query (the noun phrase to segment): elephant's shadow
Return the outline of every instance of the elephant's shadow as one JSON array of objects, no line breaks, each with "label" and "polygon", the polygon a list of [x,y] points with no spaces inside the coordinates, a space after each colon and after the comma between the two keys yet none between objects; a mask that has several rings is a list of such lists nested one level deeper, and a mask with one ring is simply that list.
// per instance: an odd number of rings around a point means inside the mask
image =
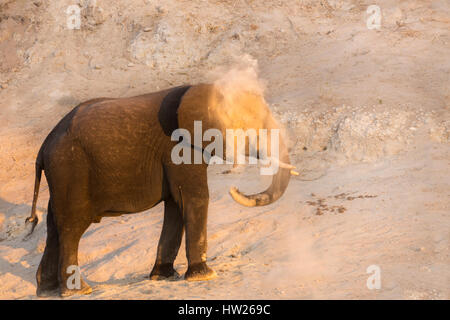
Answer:
[{"label": "elephant's shadow", "polygon": [[[16,231],[14,235],[11,235],[11,230],[4,230],[9,228],[5,225],[7,225],[11,217],[16,217],[16,221],[12,221],[14,225],[13,229],[17,229],[22,232],[24,230],[20,230],[23,225],[25,218],[30,214],[31,210],[31,206],[25,203],[19,204],[13,203],[6,200],[0,197],[0,213],[3,214],[3,218],[0,222],[0,242],[6,240],[15,240],[16,238],[20,238],[19,232]],[[42,207],[37,206],[37,210],[46,213],[47,209]],[[6,236],[9,235],[10,237]]]},{"label": "elephant's shadow", "polygon": [[[148,273],[140,275],[131,279],[127,276],[120,279],[116,279],[111,276],[110,278],[104,281],[100,281],[86,280],[94,289],[94,295],[96,292],[95,288],[96,288],[101,290],[102,286],[117,285],[129,285],[133,283],[136,283],[147,280],[149,279],[150,268]],[[139,240],[135,240],[124,246],[112,251],[100,258],[92,262],[85,266],[83,273],[88,274],[92,271],[96,269],[103,264],[111,261],[117,256],[133,247]]]}]

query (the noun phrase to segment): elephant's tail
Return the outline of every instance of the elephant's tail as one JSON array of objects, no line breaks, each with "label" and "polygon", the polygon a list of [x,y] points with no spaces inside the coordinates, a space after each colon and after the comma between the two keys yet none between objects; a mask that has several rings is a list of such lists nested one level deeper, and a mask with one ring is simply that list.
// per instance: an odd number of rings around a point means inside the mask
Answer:
[{"label": "elephant's tail", "polygon": [[27,224],[31,223],[31,229],[24,239],[27,239],[33,232],[38,222],[38,218],[36,214],[36,208],[39,191],[40,184],[43,167],[42,152],[42,147],[38,154],[36,161],[35,172],[35,182],[33,200],[32,205],[31,214],[25,221],[26,225]]}]

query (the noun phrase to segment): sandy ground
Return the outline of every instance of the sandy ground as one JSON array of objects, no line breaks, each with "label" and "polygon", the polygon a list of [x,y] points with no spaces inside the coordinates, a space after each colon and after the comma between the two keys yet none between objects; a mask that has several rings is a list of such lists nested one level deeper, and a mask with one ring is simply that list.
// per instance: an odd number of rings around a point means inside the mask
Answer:
[{"label": "sandy ground", "polygon": [[[162,206],[134,215],[105,219],[91,227],[82,238],[79,255],[82,273],[95,290],[87,299],[212,299],[216,298],[319,299],[450,299],[450,189],[449,182],[450,152],[449,139],[450,117],[450,6],[447,1],[378,1],[383,14],[381,30],[369,30],[366,26],[368,1],[199,1],[116,1],[114,5],[93,4],[89,1],[24,1],[6,0],[0,7],[0,299],[35,299],[35,275],[44,247],[46,206],[49,196],[44,178],[38,203],[40,222],[31,239],[23,242],[24,220],[29,214],[33,188],[35,156],[42,141],[59,119],[80,101],[99,96],[130,96],[188,82],[194,83],[220,77],[220,69],[257,61],[259,74],[266,84],[266,99],[289,133],[292,159],[302,174],[292,179],[287,191],[277,203],[261,208],[245,208],[235,203],[227,193],[232,184],[247,192],[262,190],[268,183],[251,166],[239,172],[223,176],[221,167],[210,167],[209,264],[218,274],[218,278],[209,282],[189,283],[182,280],[155,282],[146,279],[153,263],[162,222]],[[67,30],[65,9],[72,3],[80,3],[82,18],[81,30]],[[377,265],[381,272],[381,289],[369,290],[367,267]],[[176,262],[176,268],[181,274],[187,268],[183,247]]]}]

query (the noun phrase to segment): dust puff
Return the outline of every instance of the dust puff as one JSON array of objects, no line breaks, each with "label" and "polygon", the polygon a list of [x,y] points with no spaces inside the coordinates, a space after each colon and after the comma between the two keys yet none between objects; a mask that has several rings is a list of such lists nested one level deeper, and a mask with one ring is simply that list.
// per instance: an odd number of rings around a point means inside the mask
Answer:
[{"label": "dust puff", "polygon": [[206,77],[212,80],[215,86],[220,89],[221,93],[226,97],[233,98],[238,92],[246,91],[263,96],[266,86],[266,82],[258,77],[258,64],[257,60],[247,54],[242,56],[235,56],[231,65],[218,67],[209,73]]}]

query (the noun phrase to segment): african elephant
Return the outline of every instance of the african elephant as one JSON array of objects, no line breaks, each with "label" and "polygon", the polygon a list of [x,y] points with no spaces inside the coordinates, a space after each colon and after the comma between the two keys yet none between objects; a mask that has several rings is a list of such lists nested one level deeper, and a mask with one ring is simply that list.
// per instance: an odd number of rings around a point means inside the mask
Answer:
[{"label": "african elephant", "polygon": [[[37,223],[36,206],[42,170],[45,174],[49,187],[50,198],[48,203],[46,247],[36,275],[38,296],[58,293],[62,296],[74,294],[89,294],[92,290],[81,278],[81,286],[74,289],[67,288],[68,277],[67,268],[73,265],[78,266],[78,248],[80,239],[91,223],[98,223],[102,218],[144,211],[164,201],[164,217],[162,231],[158,245],[156,261],[150,275],[150,279],[165,279],[176,275],[173,265],[181,243],[183,232],[186,231],[186,252],[188,264],[185,280],[207,280],[215,277],[215,272],[206,265],[208,195],[207,172],[208,163],[175,165],[171,159],[171,151],[177,143],[170,138],[176,128],[183,128],[193,133],[193,120],[202,120],[203,129],[215,128],[224,133],[227,128],[279,128],[261,94],[242,90],[230,100],[216,84],[200,84],[191,86],[184,86],[128,98],[98,98],[81,103],[65,116],[47,136],[38,153],[36,161],[36,175],[31,216],[26,220],[32,224],[32,231]],[[273,175],[271,185],[263,192],[252,195],[245,195],[233,188],[230,193],[237,202],[249,206],[267,205],[281,197],[288,185],[291,167],[286,146],[281,138],[279,161],[285,165]]]}]

